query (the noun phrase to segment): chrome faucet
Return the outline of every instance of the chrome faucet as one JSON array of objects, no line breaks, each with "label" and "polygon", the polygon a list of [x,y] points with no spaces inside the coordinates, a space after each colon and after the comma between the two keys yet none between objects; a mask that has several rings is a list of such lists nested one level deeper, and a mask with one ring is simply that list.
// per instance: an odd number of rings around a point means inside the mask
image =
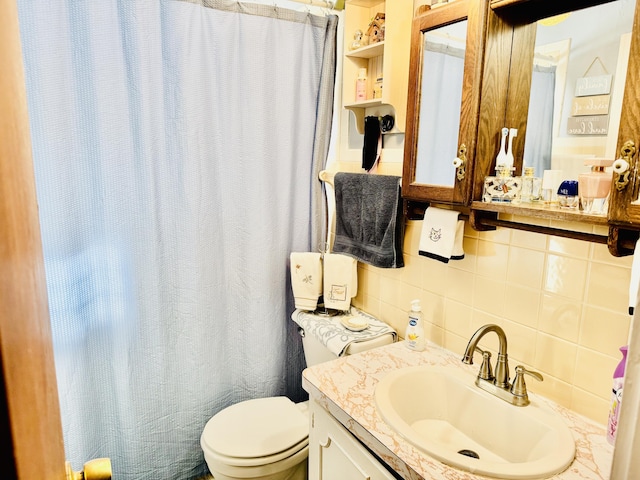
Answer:
[{"label": "chrome faucet", "polygon": [[[516,368],[516,376],[512,386],[509,382],[509,373],[506,334],[500,326],[493,324],[487,324],[478,329],[471,338],[463,355],[462,362],[469,365],[473,364],[473,355],[477,351],[483,355],[483,361],[475,383],[478,387],[516,406],[525,406],[530,404],[524,380],[524,374],[528,374],[540,381],[544,380],[541,374],[526,369],[519,364]],[[491,366],[491,352],[480,349],[477,345],[483,336],[490,332],[495,332],[499,340],[498,356],[494,376]]]}]

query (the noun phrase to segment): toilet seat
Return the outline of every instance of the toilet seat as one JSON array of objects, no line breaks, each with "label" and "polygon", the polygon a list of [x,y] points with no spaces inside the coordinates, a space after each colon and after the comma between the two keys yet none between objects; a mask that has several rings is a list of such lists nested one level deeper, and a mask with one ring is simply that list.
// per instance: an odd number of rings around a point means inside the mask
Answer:
[{"label": "toilet seat", "polygon": [[273,463],[294,456],[307,448],[309,427],[308,418],[292,401],[285,397],[271,397],[240,402],[224,409],[210,419],[205,426],[201,438],[201,445],[211,458],[228,466],[249,467]]}]

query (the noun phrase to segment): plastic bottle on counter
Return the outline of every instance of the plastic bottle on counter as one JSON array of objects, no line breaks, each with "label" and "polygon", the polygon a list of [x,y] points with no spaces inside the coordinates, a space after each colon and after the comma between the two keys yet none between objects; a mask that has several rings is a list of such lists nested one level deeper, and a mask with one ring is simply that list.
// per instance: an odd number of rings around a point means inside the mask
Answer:
[{"label": "plastic bottle on counter", "polygon": [[410,349],[416,351],[422,351],[425,349],[426,341],[424,331],[423,315],[421,309],[420,300],[416,299],[411,302],[411,309],[409,313],[409,322],[405,334],[406,346]]},{"label": "plastic bottle on counter", "polygon": [[620,348],[623,357],[616,368],[613,375],[613,386],[611,400],[611,407],[609,414],[607,432],[607,441],[612,445],[614,445],[617,431],[622,397],[625,371],[628,346],[624,346]]}]

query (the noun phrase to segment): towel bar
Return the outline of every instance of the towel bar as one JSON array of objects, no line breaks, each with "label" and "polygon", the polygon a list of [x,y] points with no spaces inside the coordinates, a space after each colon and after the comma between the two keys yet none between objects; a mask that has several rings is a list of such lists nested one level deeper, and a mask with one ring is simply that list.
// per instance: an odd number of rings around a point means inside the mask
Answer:
[{"label": "towel bar", "polygon": [[334,187],[334,183],[335,173],[337,172],[326,171],[328,170],[323,170],[319,172],[319,179],[327,183],[333,187]]}]

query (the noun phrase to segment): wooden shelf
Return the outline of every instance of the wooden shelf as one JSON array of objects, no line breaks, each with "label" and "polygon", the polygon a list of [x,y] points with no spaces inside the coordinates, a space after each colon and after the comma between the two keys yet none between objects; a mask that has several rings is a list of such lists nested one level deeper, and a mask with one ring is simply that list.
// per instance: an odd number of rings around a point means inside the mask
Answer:
[{"label": "wooden shelf", "polygon": [[349,103],[348,103],[343,106],[348,109],[360,109],[374,107],[382,105],[382,99],[370,99],[362,101]]},{"label": "wooden shelf", "polygon": [[365,7],[370,8],[384,2],[384,0],[347,0],[347,4],[354,6]]},{"label": "wooden shelf", "polygon": [[352,50],[346,53],[345,56],[353,58],[362,58],[366,59],[376,57],[384,54],[384,41],[380,41],[357,49],[356,50]]},{"label": "wooden shelf", "polygon": [[608,226],[607,215],[600,215],[586,214],[581,211],[562,209],[558,207],[550,208],[534,204],[513,204],[507,203],[503,204],[474,201],[471,206],[473,210],[517,215],[535,218],[564,221],[577,222],[584,224]]},{"label": "wooden shelf", "polygon": [[[364,117],[369,116],[393,115],[395,122],[393,130],[386,133],[403,133],[405,128],[410,44],[410,29],[413,13],[413,3],[404,1],[366,0],[347,0],[345,4],[344,27],[343,77],[342,106],[355,115],[355,127],[359,134],[364,133]],[[350,51],[348,49],[353,40],[353,34],[358,30],[365,32],[373,17],[377,14],[385,12],[385,39]],[[359,73],[362,68],[367,68],[367,80],[366,84],[367,100],[355,102],[355,86]],[[373,98],[374,84],[379,77],[383,79],[382,94],[380,98]]]}]

